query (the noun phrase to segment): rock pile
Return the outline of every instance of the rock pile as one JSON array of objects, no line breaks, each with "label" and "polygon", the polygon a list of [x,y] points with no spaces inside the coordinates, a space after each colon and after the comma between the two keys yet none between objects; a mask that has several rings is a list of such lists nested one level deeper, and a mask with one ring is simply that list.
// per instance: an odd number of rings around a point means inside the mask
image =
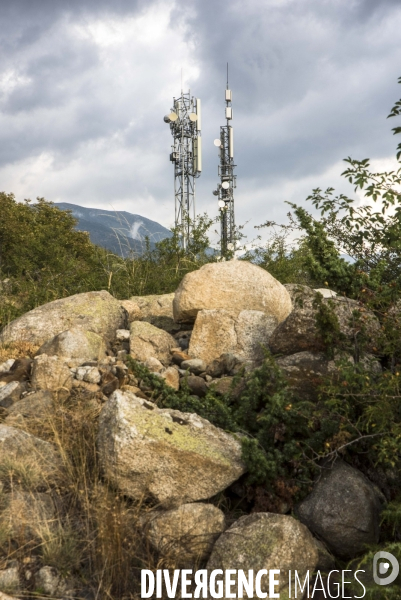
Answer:
[{"label": "rock pile", "polygon": [[[296,570],[301,575],[333,560],[327,549],[340,558],[354,558],[367,544],[378,542],[379,518],[384,499],[370,481],[351,466],[338,462],[321,477],[308,497],[297,508],[298,521],[288,514],[259,513],[241,517],[229,526],[224,516],[211,499],[245,474],[240,439],[218,428],[196,414],[157,407],[145,383],[131,373],[125,361],[128,353],[174,390],[187,385],[195,399],[203,398],[211,387],[218,395],[232,391],[233,375],[250,370],[262,363],[264,346],[278,356],[277,361],[292,387],[308,399],[316,399],[316,385],[335,365],[325,357],[316,321],[316,300],[333,305],[343,336],[353,339],[362,320],[368,328],[372,349],[380,329],[376,318],[353,301],[327,293],[322,295],[306,286],[281,285],[264,270],[241,260],[207,265],[185,276],[176,293],[142,298],[136,297],[120,302],[104,291],[79,294],[44,305],[11,322],[0,334],[0,343],[4,346],[27,341],[38,346],[34,358],[9,359],[0,364],[0,470],[18,458],[36,478],[36,492],[32,494],[6,489],[0,512],[0,524],[5,521],[18,533],[19,513],[29,514],[34,537],[35,520],[53,522],[58,509],[48,493],[62,468],[62,458],[51,444],[21,430],[28,419],[44,419],[54,408],[54,401],[63,402],[77,391],[96,406],[99,415],[98,454],[104,478],[128,498],[147,501],[139,524],[153,549],[173,565],[197,565],[208,560],[207,569],[267,569]],[[42,565],[36,576],[39,587],[51,596],[66,597],[75,591],[50,565]],[[18,565],[10,564],[0,571],[0,591],[3,581],[17,580]],[[355,319],[355,328],[350,323],[350,315]]]}]

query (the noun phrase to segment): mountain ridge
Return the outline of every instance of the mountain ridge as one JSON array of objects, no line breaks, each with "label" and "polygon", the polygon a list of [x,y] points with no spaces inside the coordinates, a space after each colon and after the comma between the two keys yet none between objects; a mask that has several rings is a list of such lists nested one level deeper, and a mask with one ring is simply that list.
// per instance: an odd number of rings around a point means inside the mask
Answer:
[{"label": "mountain ridge", "polygon": [[158,242],[172,235],[171,231],[157,222],[142,216],[124,211],[100,209],[62,202],[54,204],[61,210],[70,211],[77,220],[76,229],[80,231],[88,231],[91,242],[124,257],[135,254],[142,254],[145,248],[147,238],[151,249]]}]

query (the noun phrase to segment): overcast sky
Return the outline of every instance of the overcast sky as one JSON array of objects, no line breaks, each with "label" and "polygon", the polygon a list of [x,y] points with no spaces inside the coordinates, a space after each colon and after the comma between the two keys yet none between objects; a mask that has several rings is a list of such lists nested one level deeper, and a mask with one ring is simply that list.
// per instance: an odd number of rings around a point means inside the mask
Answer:
[{"label": "overcast sky", "polygon": [[55,202],[68,202],[90,207],[125,210],[153,219],[168,227],[174,221],[173,167],[169,160],[171,133],[163,118],[180,92],[182,68],[184,89],[202,100],[203,173],[197,183],[197,212],[217,215],[217,202],[211,191],[216,188],[218,156],[213,141],[224,123],[224,94],[227,61],[233,98],[237,188],[235,198],[237,224],[249,221],[247,232],[252,238],[254,226],[268,219],[284,221],[288,208],[283,201],[302,203],[313,188],[332,186],[352,194],[352,188],[341,181],[342,158],[374,158],[379,168],[393,165],[398,140],[390,134],[396,120],[385,121],[391,107],[401,94],[397,80],[401,73],[401,0],[113,0],[3,0],[0,4],[1,39],[0,96],[0,190],[14,193],[18,200],[40,196]]}]

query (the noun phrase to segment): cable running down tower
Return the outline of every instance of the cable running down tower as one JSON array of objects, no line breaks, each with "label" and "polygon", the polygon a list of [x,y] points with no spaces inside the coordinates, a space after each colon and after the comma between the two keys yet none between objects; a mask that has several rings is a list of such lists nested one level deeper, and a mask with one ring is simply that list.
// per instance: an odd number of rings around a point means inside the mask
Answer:
[{"label": "cable running down tower", "polygon": [[195,179],[199,177],[202,169],[201,146],[201,100],[190,96],[190,92],[186,93],[181,92],[181,96],[177,99],[173,98],[173,107],[168,115],[164,116],[164,121],[169,124],[173,138],[172,151],[170,155],[170,160],[174,166],[175,214],[175,226],[180,228],[182,232],[181,237],[182,245],[185,250],[190,240],[193,223],[195,219]]},{"label": "cable running down tower", "polygon": [[227,257],[228,253],[235,251],[235,225],[234,202],[234,190],[236,187],[236,175],[234,175],[234,160],[233,127],[229,124],[233,117],[232,104],[232,92],[228,87],[228,64],[227,67],[227,83],[225,94],[226,107],[225,109],[226,125],[220,127],[220,139],[215,139],[213,144],[219,148],[220,162],[218,169],[218,174],[221,180],[213,194],[219,197],[218,204],[220,213],[221,229],[221,257]]}]

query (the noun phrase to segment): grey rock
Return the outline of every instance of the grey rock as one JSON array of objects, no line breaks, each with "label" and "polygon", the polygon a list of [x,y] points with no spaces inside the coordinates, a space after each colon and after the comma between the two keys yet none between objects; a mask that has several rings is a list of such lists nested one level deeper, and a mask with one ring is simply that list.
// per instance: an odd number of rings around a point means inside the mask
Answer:
[{"label": "grey rock", "polygon": [[17,415],[21,415],[26,418],[35,418],[42,419],[53,411],[53,394],[48,391],[37,391],[16,402],[8,408],[8,415],[5,421],[6,423],[11,425],[11,418]]},{"label": "grey rock", "polygon": [[384,500],[381,494],[363,474],[349,465],[341,461],[337,461],[332,468],[324,469],[312,492],[297,508],[296,513],[299,518],[335,555],[345,559],[349,559],[366,549],[366,545],[377,543],[379,538],[379,519]]},{"label": "grey rock", "polygon": [[251,310],[244,310],[239,313],[234,311],[219,309],[200,310],[197,315],[189,347],[188,354],[192,357],[201,359],[208,364],[225,353],[231,353],[246,361],[256,364],[262,361],[264,356],[263,346],[267,347],[271,335],[277,325],[277,320],[274,316],[268,315],[261,311]]},{"label": "grey rock", "polygon": [[192,394],[199,397],[203,398],[206,394],[208,390],[207,384],[203,378],[195,375],[191,375],[182,379],[181,380],[181,387],[185,380]]},{"label": "grey rock", "polygon": [[165,560],[170,561],[172,565],[184,566],[198,564],[209,556],[215,541],[225,528],[225,520],[224,513],[219,509],[211,504],[199,503],[189,503],[168,511],[155,511],[143,516],[141,522],[146,538]]},{"label": "grey rock", "polygon": [[[288,600],[288,572],[297,570],[300,578],[304,579],[308,570],[312,573],[315,569],[318,559],[318,553],[313,538],[308,529],[291,516],[268,513],[256,513],[241,518],[219,537],[214,546],[207,566],[207,570],[219,569],[226,570],[230,569],[237,570],[242,569],[246,573],[253,568],[255,574],[260,570],[280,569],[280,575],[278,579],[280,583],[275,589],[283,600]],[[268,578],[263,576],[261,582],[261,590],[268,594]],[[304,597],[299,594],[298,598]]]},{"label": "grey rock", "polygon": [[202,360],[197,358],[193,358],[193,359],[184,360],[181,364],[181,369],[185,370],[189,370],[192,374],[196,375],[200,375],[202,373],[206,371],[206,363]]},{"label": "grey rock", "polygon": [[0,406],[4,408],[8,408],[15,402],[20,399],[22,393],[25,389],[24,385],[17,381],[12,381],[4,386],[0,387]]},{"label": "grey rock", "polygon": [[98,448],[100,463],[107,479],[125,494],[133,498],[151,497],[158,503],[173,506],[209,498],[228,486],[245,472],[240,442],[231,435],[217,428],[197,415],[170,409],[158,409],[155,404],[139,398],[128,392],[116,391],[104,405],[99,420]]},{"label": "grey rock", "polygon": [[130,354],[135,359],[143,362],[152,357],[157,358],[164,366],[168,366],[171,362],[171,349],[176,346],[176,341],[170,334],[158,328],[147,322],[139,321],[133,321],[130,326]]},{"label": "grey rock", "polygon": [[130,337],[130,330],[126,329],[120,329],[116,330],[116,340],[119,341],[129,341]]},{"label": "grey rock", "polygon": [[70,370],[63,360],[59,360],[57,356],[49,356],[45,354],[41,354],[34,359],[31,378],[31,384],[34,389],[39,390],[47,390],[62,393],[68,395],[72,387],[72,378]]},{"label": "grey rock", "polygon": [[57,480],[61,466],[61,461],[59,455],[51,444],[16,428],[2,424],[0,424],[0,464],[3,469],[12,468],[13,463],[15,462],[29,470],[36,487],[41,486],[47,487]]},{"label": "grey rock", "polygon": [[70,364],[78,365],[83,364],[85,361],[100,360],[106,357],[106,344],[103,337],[91,331],[87,331],[79,327],[73,327],[68,330],[62,332],[46,342],[38,350],[37,355],[46,354],[50,356],[57,356],[63,359]]},{"label": "grey rock", "polygon": [[15,361],[15,359],[8,359],[8,360],[0,364],[0,373],[3,373],[8,372],[14,363]]},{"label": "grey rock", "polygon": [[[269,340],[269,347],[273,353],[287,355],[306,351],[319,352],[325,349],[322,337],[316,323],[317,310],[314,306],[315,300],[321,296],[314,290],[306,286],[294,284],[286,284],[286,288],[291,297],[294,308],[287,318],[273,332]],[[378,320],[373,313],[366,309],[359,302],[343,297],[338,296],[333,298],[323,298],[323,304],[331,306],[338,320],[341,332],[351,344],[363,324],[370,339],[368,350],[372,350],[380,333],[380,326]],[[361,317],[360,321],[355,319],[354,313],[359,313]]]},{"label": "grey rock", "polygon": [[113,298],[108,292],[104,291],[88,292],[56,300],[36,308],[16,319],[4,328],[0,334],[0,343],[4,344],[17,341],[25,341],[35,344],[40,345],[57,335],[73,327],[77,326],[87,331],[91,331],[102,336],[109,342],[114,340],[116,330],[125,328],[126,318],[126,313],[119,301]]},{"label": "grey rock", "polygon": [[0,591],[11,592],[16,592],[19,590],[20,584],[19,572],[18,563],[5,569],[0,570]]}]

